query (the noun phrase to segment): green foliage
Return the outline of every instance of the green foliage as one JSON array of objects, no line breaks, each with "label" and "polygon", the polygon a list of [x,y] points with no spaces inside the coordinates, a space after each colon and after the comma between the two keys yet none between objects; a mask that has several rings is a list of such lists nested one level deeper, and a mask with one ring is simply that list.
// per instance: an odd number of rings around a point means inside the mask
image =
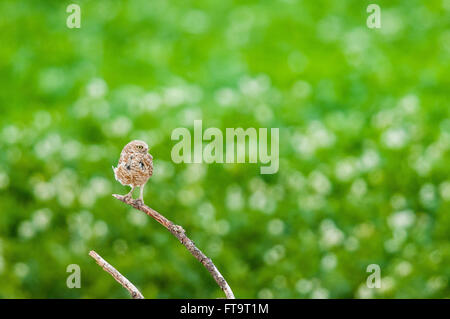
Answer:
[{"label": "green foliage", "polygon": [[[81,29],[66,28],[66,1],[22,1],[4,0],[0,2],[0,75],[0,298],[129,298],[128,293],[96,265],[87,253],[93,248],[138,287],[146,298],[214,298],[224,296],[206,270],[159,224],[111,197],[111,193],[129,192],[115,180],[110,166],[116,165],[121,148],[131,139],[145,139],[154,158],[155,173],[145,190],[145,202],[184,228],[200,249],[211,257],[239,298],[449,298],[450,182],[448,164],[450,157],[449,80],[450,62],[450,1],[378,1],[382,11],[382,29],[366,28],[368,1],[283,0],[275,1],[221,1],[111,0],[77,1],[82,11]],[[192,127],[194,119],[203,119],[203,127],[280,127],[280,171],[274,175],[259,175],[259,164],[174,164],[171,159],[171,131],[178,127]],[[81,266],[81,289],[66,288],[66,266],[75,263]],[[381,265],[382,289],[368,289],[366,283],[368,264]]]}]

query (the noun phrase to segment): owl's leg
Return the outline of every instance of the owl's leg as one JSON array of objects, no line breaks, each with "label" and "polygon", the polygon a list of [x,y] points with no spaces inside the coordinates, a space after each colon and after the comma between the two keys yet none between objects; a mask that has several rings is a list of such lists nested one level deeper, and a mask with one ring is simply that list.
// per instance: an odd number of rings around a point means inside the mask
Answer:
[{"label": "owl's leg", "polygon": [[141,186],[140,187],[140,192],[139,201],[140,199],[143,203],[144,202],[143,197],[143,192],[145,184]]},{"label": "owl's leg", "polygon": [[135,186],[131,186],[131,188],[130,192],[125,195],[125,197],[129,197],[132,198],[132,194],[135,188]]}]

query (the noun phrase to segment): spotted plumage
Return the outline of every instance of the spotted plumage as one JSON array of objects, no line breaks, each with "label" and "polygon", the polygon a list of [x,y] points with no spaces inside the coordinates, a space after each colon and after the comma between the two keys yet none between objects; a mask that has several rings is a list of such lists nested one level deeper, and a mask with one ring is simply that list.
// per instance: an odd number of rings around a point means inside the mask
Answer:
[{"label": "spotted plumage", "polygon": [[132,196],[132,193],[136,187],[140,187],[140,194],[139,199],[143,201],[143,190],[146,183],[153,173],[153,158],[148,152],[148,147],[145,142],[138,140],[134,140],[127,144],[123,149],[120,155],[117,167],[112,166],[116,180],[120,182],[122,185],[131,186],[131,191],[126,196]]}]

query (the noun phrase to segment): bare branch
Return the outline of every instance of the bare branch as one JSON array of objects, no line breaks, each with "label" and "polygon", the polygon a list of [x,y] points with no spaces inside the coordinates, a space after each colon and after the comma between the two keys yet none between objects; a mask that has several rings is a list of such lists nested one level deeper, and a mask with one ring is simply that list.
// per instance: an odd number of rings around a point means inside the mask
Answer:
[{"label": "bare branch", "polygon": [[227,299],[235,299],[234,295],[230,287],[225,279],[218,270],[212,261],[200,250],[196,247],[193,241],[186,236],[185,231],[181,226],[175,224],[156,211],[149,207],[139,200],[134,200],[130,197],[114,194],[113,197],[145,213],[156,220],[174,235],[203,266],[208,270],[219,286],[224,292]]},{"label": "bare branch", "polygon": [[118,282],[126,289],[128,290],[131,295],[132,299],[144,299],[144,297],[138,289],[125,277],[111,265],[93,250],[92,249],[89,253],[89,254],[97,263],[100,266],[107,272]]}]

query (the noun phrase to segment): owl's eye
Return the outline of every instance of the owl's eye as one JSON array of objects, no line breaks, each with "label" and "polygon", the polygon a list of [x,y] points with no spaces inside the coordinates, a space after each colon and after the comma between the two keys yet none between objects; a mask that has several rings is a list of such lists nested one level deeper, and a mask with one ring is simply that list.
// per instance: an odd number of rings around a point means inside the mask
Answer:
[{"label": "owl's eye", "polygon": [[143,149],[143,146],[142,145],[138,145],[137,148],[139,149]]}]

